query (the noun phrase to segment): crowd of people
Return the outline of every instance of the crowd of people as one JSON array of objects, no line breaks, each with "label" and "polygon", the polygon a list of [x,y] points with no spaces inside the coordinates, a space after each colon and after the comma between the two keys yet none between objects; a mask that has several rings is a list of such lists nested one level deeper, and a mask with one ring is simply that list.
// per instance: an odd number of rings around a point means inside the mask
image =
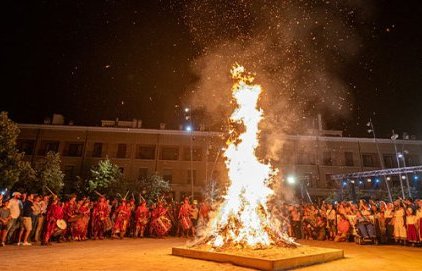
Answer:
[{"label": "crowd of people", "polygon": [[[67,241],[81,241],[89,239],[120,238],[130,237],[135,238],[150,237],[161,238],[169,235],[174,236],[194,237],[197,229],[207,224],[212,208],[211,204],[207,201],[198,202],[187,197],[181,202],[160,198],[155,202],[149,204],[141,197],[137,202],[133,196],[129,201],[124,198],[108,199],[100,193],[96,202],[86,197],[78,199],[76,195],[71,195],[67,200],[63,201],[54,194],[46,196],[14,192],[9,200],[0,195],[0,229],[1,245],[12,244],[27,246],[35,242],[44,245],[50,245],[52,241],[62,242]],[[284,203],[278,208],[283,219],[285,229],[291,237],[298,239],[345,241],[351,241],[358,236],[363,240],[371,240],[377,243],[422,244],[422,200],[403,200],[399,199],[392,203],[377,201],[342,202],[315,204],[292,204]]]},{"label": "crowd of people", "polygon": [[353,241],[357,237],[361,240],[373,241],[373,243],[411,245],[415,246],[422,243],[422,200],[399,199],[391,203],[382,201],[361,200],[357,203],[349,202],[327,203],[324,202],[319,205],[312,204],[292,205],[288,206],[290,222],[289,234],[297,239],[325,240],[342,241]]},{"label": "crowd of people", "polygon": [[146,201],[142,198],[138,202],[133,198],[128,201],[124,198],[109,200],[104,196],[100,195],[97,200],[93,201],[86,197],[77,200],[77,195],[71,195],[66,201],[62,201],[55,195],[46,196],[14,192],[10,199],[5,200],[0,195],[0,226],[1,246],[8,244],[14,244],[26,246],[30,245],[34,242],[44,245],[50,245],[52,240],[59,242],[70,241],[81,241],[89,239],[95,240],[107,238],[123,238],[127,237],[140,238],[147,236],[160,238],[169,235],[191,237],[195,236],[195,228],[199,222],[203,225],[207,224],[210,205],[204,201],[199,204],[195,199],[191,202],[188,197],[182,202],[166,201],[162,198],[148,206]]}]

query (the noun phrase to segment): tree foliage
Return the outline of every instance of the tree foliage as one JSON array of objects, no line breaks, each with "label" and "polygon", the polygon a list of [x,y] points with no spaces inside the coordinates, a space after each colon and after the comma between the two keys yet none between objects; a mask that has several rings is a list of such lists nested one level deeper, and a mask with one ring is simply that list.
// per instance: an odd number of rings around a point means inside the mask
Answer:
[{"label": "tree foliage", "polygon": [[111,193],[110,188],[115,184],[122,179],[123,176],[119,169],[119,167],[111,162],[107,157],[105,160],[100,160],[99,163],[90,170],[90,177],[88,181],[88,188],[89,192],[97,191],[101,193],[109,194]]},{"label": "tree foliage", "polygon": [[16,147],[18,135],[19,135],[20,131],[17,124],[8,118],[7,112],[1,112],[0,115],[0,187],[11,189],[17,182],[25,183],[26,179],[34,176],[34,172],[29,162],[23,160],[24,153],[20,153]]},{"label": "tree foliage", "polygon": [[171,191],[171,188],[169,182],[165,180],[160,176],[156,174],[155,174],[139,180],[140,190],[140,191],[145,199],[149,204],[156,202],[158,198],[162,196]]},{"label": "tree foliage", "polygon": [[54,152],[48,152],[45,158],[37,164],[36,170],[37,174],[37,178],[35,183],[35,187],[37,187],[37,190],[46,193],[48,192],[47,187],[57,194],[60,193],[64,185],[63,179],[65,178],[60,166],[61,164],[61,159],[59,154]]}]

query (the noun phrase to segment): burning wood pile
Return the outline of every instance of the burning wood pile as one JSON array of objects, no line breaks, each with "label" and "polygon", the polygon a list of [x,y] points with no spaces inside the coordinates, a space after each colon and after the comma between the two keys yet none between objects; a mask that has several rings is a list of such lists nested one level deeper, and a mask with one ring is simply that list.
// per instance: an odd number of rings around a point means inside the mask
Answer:
[{"label": "burning wood pile", "polygon": [[232,77],[235,81],[232,90],[233,103],[235,108],[230,118],[233,127],[242,127],[242,133],[233,128],[230,132],[230,139],[227,143],[227,147],[224,153],[226,166],[228,170],[229,184],[224,200],[200,237],[194,242],[193,246],[210,246],[215,249],[223,249],[228,247],[260,249],[269,248],[275,246],[289,246],[294,247],[298,245],[287,233],[282,231],[284,222],[277,215],[277,210],[269,209],[268,204],[274,192],[269,186],[278,172],[270,165],[258,160],[255,154],[255,150],[259,145],[259,124],[263,118],[263,110],[257,106],[262,90],[261,86],[253,83],[254,77],[251,73],[247,73],[243,66],[235,65],[231,71]]}]

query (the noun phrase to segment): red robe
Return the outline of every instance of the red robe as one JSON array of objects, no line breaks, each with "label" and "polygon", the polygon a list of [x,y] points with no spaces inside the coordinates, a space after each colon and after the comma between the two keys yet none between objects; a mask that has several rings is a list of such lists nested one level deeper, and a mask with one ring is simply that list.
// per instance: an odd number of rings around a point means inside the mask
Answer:
[{"label": "red robe", "polygon": [[183,230],[188,230],[192,227],[191,214],[192,208],[189,203],[184,203],[180,208],[178,217],[181,224],[183,228]]},{"label": "red robe", "polygon": [[130,216],[130,208],[129,208],[126,206],[120,205],[115,211],[115,218],[113,230],[114,233],[126,232]]},{"label": "red robe", "polygon": [[46,224],[44,234],[43,243],[47,244],[50,240],[51,236],[53,235],[55,231],[57,226],[56,224],[58,219],[63,219],[64,215],[63,208],[57,204],[55,203],[54,203],[49,206],[48,207],[46,217]]},{"label": "red robe", "polygon": [[92,220],[93,237],[96,238],[97,236],[101,238],[103,237],[104,233],[105,230],[106,232],[107,223],[111,223],[111,221],[109,217],[109,208],[106,202],[102,202],[98,202],[93,209]]},{"label": "red robe", "polygon": [[135,215],[136,227],[140,227],[145,226],[148,222],[150,215],[149,209],[145,206],[143,205],[139,205],[141,206],[138,206],[135,212]]}]

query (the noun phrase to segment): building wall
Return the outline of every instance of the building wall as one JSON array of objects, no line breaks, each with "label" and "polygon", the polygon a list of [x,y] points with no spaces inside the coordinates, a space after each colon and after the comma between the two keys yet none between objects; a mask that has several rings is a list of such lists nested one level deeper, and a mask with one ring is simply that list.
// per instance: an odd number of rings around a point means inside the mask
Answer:
[{"label": "building wall", "polygon": [[[199,193],[211,176],[221,182],[227,182],[227,175],[221,151],[224,144],[220,133],[195,131],[191,133],[183,131],[128,128],[116,128],[19,124],[21,131],[18,142],[18,147],[27,154],[25,158],[35,163],[50,149],[58,151],[62,156],[62,165],[66,180],[70,182],[78,176],[87,178],[90,168],[100,160],[107,157],[120,167],[127,179],[134,180],[145,175],[157,173],[170,179],[177,200],[184,194],[190,194],[192,190],[189,171],[192,167],[196,173],[193,191]],[[283,145],[278,154],[279,159],[271,162],[285,175],[293,174],[307,183],[311,194],[322,196],[338,188],[338,184],[330,180],[330,175],[370,170],[382,168],[374,139],[337,137],[307,136],[284,136]],[[405,155],[407,166],[420,165],[422,157],[422,141],[408,140],[396,140],[396,147],[399,152],[408,151]],[[378,144],[385,167],[397,167],[395,147],[392,140],[378,139]],[[190,151],[192,145],[194,161],[190,161]]]}]

